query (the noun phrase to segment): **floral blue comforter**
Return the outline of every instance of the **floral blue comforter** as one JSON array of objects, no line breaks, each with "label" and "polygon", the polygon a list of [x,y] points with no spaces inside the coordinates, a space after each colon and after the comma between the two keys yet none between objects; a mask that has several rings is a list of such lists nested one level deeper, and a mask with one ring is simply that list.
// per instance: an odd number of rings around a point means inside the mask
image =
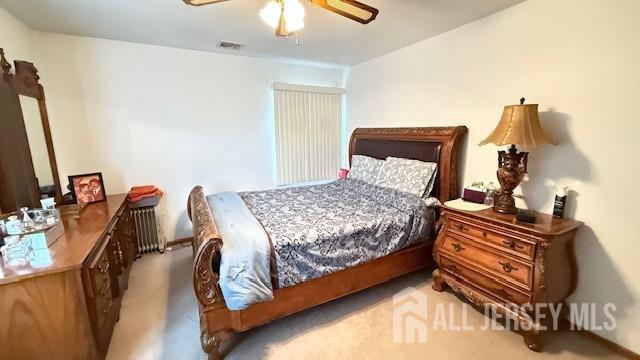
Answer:
[{"label": "floral blue comforter", "polygon": [[262,225],[271,239],[276,260],[278,283],[280,288],[291,286],[379,258],[414,244],[419,241],[432,238],[435,219],[435,211],[427,207],[424,200],[415,195],[373,185],[354,179],[336,180],[328,184],[239,193],[240,197]]}]

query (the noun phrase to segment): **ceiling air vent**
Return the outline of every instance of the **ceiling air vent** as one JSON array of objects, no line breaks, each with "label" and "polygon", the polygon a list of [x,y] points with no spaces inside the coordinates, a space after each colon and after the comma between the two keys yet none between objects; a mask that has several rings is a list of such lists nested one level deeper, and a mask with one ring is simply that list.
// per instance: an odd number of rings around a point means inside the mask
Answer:
[{"label": "ceiling air vent", "polygon": [[225,49],[234,50],[240,50],[243,46],[242,44],[224,41],[220,41],[222,42],[219,42],[218,47]]}]

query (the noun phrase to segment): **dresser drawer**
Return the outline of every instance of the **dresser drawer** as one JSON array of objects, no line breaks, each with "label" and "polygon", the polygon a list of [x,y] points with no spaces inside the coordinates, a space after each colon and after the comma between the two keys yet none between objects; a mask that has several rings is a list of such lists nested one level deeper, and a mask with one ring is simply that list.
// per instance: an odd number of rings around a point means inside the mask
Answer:
[{"label": "dresser drawer", "polygon": [[448,223],[448,229],[489,246],[495,247],[501,250],[517,256],[525,258],[529,260],[533,260],[535,253],[535,244],[527,242],[511,237],[483,229],[479,227],[462,222],[455,219],[450,219]]},{"label": "dresser drawer", "polygon": [[485,248],[472,241],[459,237],[446,234],[442,245],[442,249],[450,254],[454,257],[463,259],[473,265],[492,271],[510,282],[523,286],[527,289],[531,289],[532,283],[533,268],[532,264],[510,257],[489,248]]},{"label": "dresser drawer", "polygon": [[474,270],[446,256],[440,256],[440,263],[442,268],[467,282],[472,285],[490,294],[506,303],[511,303],[520,305],[529,303],[531,299],[530,295],[524,292],[518,291],[508,286],[498,283],[493,279]]},{"label": "dresser drawer", "polygon": [[99,349],[105,351],[110,339],[118,309],[116,309],[116,298],[118,294],[118,284],[114,266],[117,264],[112,257],[111,248],[112,239],[108,234],[97,255],[85,270],[87,275],[89,294],[87,301]]}]

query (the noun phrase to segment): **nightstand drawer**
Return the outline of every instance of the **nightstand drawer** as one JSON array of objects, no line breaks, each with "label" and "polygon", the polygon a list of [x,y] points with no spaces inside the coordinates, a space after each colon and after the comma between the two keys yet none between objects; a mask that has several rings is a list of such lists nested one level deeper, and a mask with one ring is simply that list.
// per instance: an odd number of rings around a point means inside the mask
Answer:
[{"label": "nightstand drawer", "polygon": [[491,271],[510,281],[530,289],[532,285],[532,278],[533,270],[532,265],[501,254],[494,250],[482,247],[470,240],[463,240],[463,237],[457,237],[447,234],[442,245],[443,250],[458,258],[464,259],[469,263]]},{"label": "nightstand drawer", "polygon": [[497,298],[501,299],[506,303],[512,303],[520,305],[529,303],[531,298],[528,294],[498,283],[493,279],[478,272],[469,267],[465,266],[460,263],[445,256],[440,257],[440,263],[443,269],[457,276],[480,289],[492,295]]},{"label": "nightstand drawer", "polygon": [[449,222],[448,228],[453,231],[490,246],[495,246],[501,250],[517,256],[523,257],[529,260],[533,260],[535,252],[535,244],[526,242],[490,231],[452,219]]}]

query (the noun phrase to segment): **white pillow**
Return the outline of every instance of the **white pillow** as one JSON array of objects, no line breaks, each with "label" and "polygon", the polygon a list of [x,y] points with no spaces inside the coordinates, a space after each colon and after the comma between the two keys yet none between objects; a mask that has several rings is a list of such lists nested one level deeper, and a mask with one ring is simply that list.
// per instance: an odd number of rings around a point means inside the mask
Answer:
[{"label": "white pillow", "polygon": [[353,155],[352,160],[351,167],[347,177],[350,179],[356,179],[364,181],[374,185],[379,173],[385,162],[386,161],[366,156],[360,155]]},{"label": "white pillow", "polygon": [[437,163],[431,163],[435,165],[435,169],[432,174],[427,186],[423,195],[423,199],[429,197],[434,187],[435,181],[437,177],[438,169]]},{"label": "white pillow", "polygon": [[390,188],[401,191],[410,193],[422,197],[429,186],[433,187],[433,180],[437,167],[436,163],[400,158],[388,157],[379,173],[375,184],[381,186]]}]

